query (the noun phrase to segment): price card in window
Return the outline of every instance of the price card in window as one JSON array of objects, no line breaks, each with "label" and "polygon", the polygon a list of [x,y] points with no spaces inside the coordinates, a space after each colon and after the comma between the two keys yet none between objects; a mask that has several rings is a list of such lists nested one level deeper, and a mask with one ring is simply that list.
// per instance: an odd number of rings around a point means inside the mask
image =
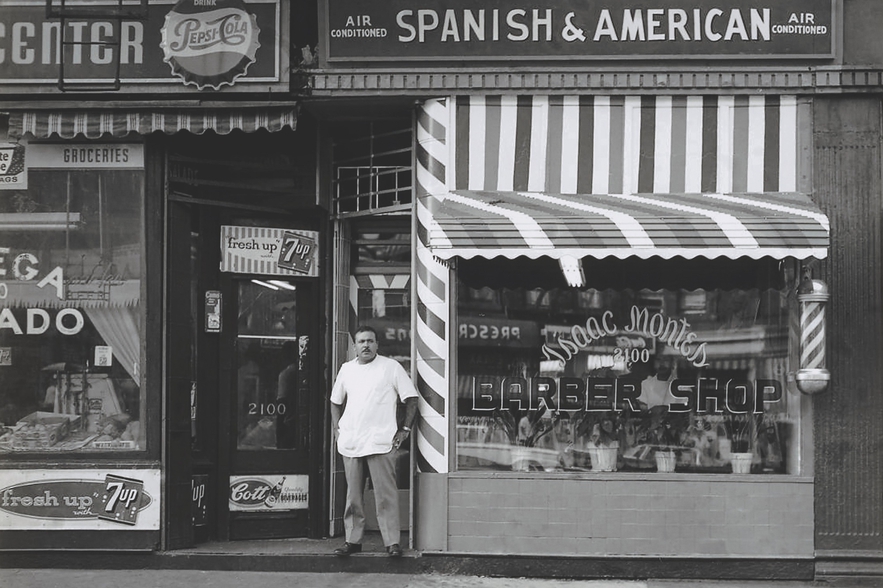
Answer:
[{"label": "price card in window", "polygon": [[96,346],[94,354],[94,367],[110,367],[112,364],[112,348],[109,346]]},{"label": "price card in window", "polygon": [[143,482],[137,480],[110,474],[105,477],[105,488],[99,500],[98,518],[128,525],[135,525],[137,521],[137,516],[143,493]]},{"label": "price card in window", "polygon": [[209,333],[216,333],[221,332],[222,328],[221,314],[222,310],[222,292],[214,290],[210,290],[205,292],[205,331]]}]

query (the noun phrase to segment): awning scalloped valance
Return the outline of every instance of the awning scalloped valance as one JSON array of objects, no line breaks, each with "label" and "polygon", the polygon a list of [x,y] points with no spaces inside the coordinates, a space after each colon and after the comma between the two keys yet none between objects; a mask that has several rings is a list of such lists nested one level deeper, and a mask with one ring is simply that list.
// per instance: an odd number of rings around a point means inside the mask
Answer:
[{"label": "awning scalloped valance", "polygon": [[256,108],[185,108],[175,109],[151,108],[76,110],[56,110],[10,111],[9,116],[9,137],[17,138],[29,135],[38,138],[58,137],[64,139],[71,139],[80,136],[90,139],[97,139],[104,136],[123,137],[131,133],[146,135],[155,132],[173,134],[184,130],[198,135],[210,130],[219,134],[227,134],[234,130],[251,133],[262,129],[272,132],[288,127],[294,130],[297,120],[297,105]]},{"label": "awning scalloped valance", "polygon": [[829,224],[827,218],[806,195],[794,193],[734,194],[553,194],[529,192],[453,191],[441,197],[430,228],[430,249],[439,258],[503,257],[602,258],[606,257],[717,258],[826,258],[829,241]]}]

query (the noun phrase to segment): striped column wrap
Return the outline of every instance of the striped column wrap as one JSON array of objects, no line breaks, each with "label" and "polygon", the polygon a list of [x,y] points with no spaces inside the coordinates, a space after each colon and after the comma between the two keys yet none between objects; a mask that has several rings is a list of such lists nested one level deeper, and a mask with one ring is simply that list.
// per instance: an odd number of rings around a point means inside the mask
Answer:
[{"label": "striped column wrap", "polygon": [[804,369],[825,369],[825,302],[816,298],[820,295],[807,295],[799,297],[801,301],[801,312],[800,321],[801,327],[800,350],[800,367]]},{"label": "striped column wrap", "polygon": [[447,193],[446,172],[448,164],[448,134],[449,100],[427,100],[419,110],[417,117],[415,159],[416,177],[415,276],[414,285],[416,309],[415,332],[415,379],[420,396],[417,435],[417,464],[420,471],[432,473],[448,473],[448,394],[450,378],[448,329],[450,314],[448,304],[450,283],[448,266],[433,256],[429,247],[429,230],[433,220],[433,212],[439,204],[438,195]]}]

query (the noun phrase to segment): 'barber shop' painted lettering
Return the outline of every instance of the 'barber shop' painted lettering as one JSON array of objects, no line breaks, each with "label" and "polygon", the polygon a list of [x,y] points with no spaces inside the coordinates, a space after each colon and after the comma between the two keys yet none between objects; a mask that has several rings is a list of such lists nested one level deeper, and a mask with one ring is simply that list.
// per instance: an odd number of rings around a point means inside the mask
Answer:
[{"label": "'barber shop' painted lettering", "polygon": [[[471,376],[472,410],[489,411],[514,409],[530,411],[542,410],[561,411],[640,411],[642,406],[638,399],[641,394],[641,379],[625,377],[615,378],[593,377],[532,377]],[[783,395],[782,383],[776,380],[760,379],[754,381],[739,379],[721,380],[714,378],[682,379],[673,379],[669,386],[669,411],[675,413],[720,414],[763,414],[766,405],[781,402]]]}]

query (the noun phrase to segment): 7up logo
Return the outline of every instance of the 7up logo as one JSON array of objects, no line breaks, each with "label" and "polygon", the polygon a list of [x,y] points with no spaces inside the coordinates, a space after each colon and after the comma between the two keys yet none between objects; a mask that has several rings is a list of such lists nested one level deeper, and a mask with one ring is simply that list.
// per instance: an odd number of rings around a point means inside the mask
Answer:
[{"label": "7up logo", "polygon": [[315,241],[303,235],[287,231],[283,234],[278,263],[278,267],[301,273],[309,273],[313,264],[317,249],[317,245]]},{"label": "7up logo", "polygon": [[100,499],[98,518],[130,525],[135,525],[143,494],[143,485],[141,481],[114,475],[107,475],[105,479],[105,487]]}]

